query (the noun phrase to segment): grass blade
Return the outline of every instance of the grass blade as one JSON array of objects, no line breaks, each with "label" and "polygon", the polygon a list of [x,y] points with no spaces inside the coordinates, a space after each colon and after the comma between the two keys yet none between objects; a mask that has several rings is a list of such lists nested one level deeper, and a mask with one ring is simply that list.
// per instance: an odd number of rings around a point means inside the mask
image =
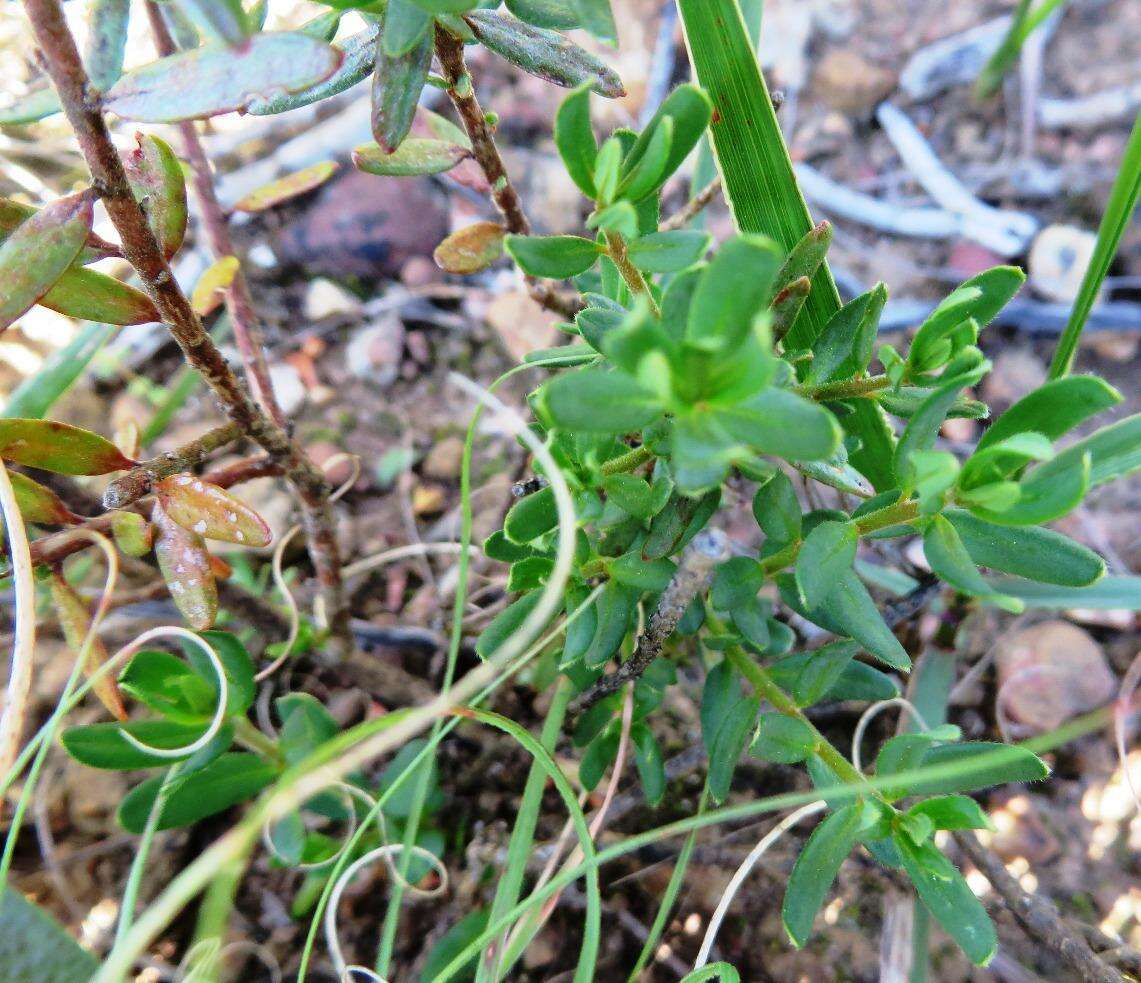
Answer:
[{"label": "grass blade", "polygon": [[72,341],[48,358],[38,372],[21,383],[11,395],[7,404],[0,413],[0,417],[28,419],[42,419],[58,400],[77,380],[100,349],[118,330],[118,326],[98,323],[88,323],[83,326]]},{"label": "grass blade", "polygon": [[[677,0],[697,81],[713,99],[715,110],[711,133],[727,199],[738,228],[744,232],[763,233],[775,239],[787,252],[814,226],[807,205],[797,185],[790,159],[737,0]],[[856,412],[844,420],[848,429],[863,444],[851,461],[880,490],[892,487],[892,437],[880,410],[869,401],[859,401]],[[842,304],[827,264],[823,264],[812,280],[812,290],[801,313],[785,338],[792,349],[808,348]]]},{"label": "grass blade", "polygon": [[1133,128],[1099,228],[1093,256],[1084,276],[1068,322],[1060,339],[1049,369],[1049,380],[1061,378],[1070,372],[1080,338],[1125,231],[1130,223],[1141,192],[1141,112],[1134,121]]}]

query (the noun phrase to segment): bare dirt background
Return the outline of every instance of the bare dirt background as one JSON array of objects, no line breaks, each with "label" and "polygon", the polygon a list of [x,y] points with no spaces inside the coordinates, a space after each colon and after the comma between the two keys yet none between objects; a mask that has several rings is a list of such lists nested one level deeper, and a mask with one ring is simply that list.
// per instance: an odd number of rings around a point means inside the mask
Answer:
[{"label": "bare dirt background", "polygon": [[[338,176],[317,193],[236,227],[267,325],[275,382],[299,436],[323,459],[343,450],[362,456],[364,471],[338,510],[346,554],[355,559],[410,542],[453,541],[458,531],[460,448],[471,406],[445,379],[454,370],[487,382],[531,350],[555,342],[557,331],[504,267],[462,282],[437,270],[430,253],[447,231],[491,214],[473,172],[453,179],[385,180],[352,171],[346,153],[368,137],[366,85],[296,117],[218,120],[205,131],[226,201],[276,175],[325,158],[344,162]],[[931,204],[875,116],[885,99],[906,113],[946,167],[989,205],[1032,215],[1039,229],[1011,259],[1029,266],[1031,280],[1014,314],[983,335],[995,367],[980,394],[998,412],[1040,382],[1138,105],[1102,119],[1078,99],[1141,85],[1141,5],[1134,0],[1073,0],[994,99],[980,104],[968,83],[917,96],[900,82],[910,58],[934,42],[1012,11],[1013,3],[929,0],[775,0],[767,4],[762,52],[771,85],[786,94],[781,116],[794,157],[839,184],[900,208]],[[991,844],[1026,885],[1047,893],[1066,912],[1141,946],[1141,830],[1108,738],[1096,735],[1054,755],[1055,778],[1040,788],[1005,789],[987,802],[998,829]],[[393,564],[353,582],[353,613],[367,654],[345,672],[296,672],[280,684],[317,694],[345,724],[415,701],[438,682],[454,572],[447,559]],[[127,779],[86,769],[56,754],[17,859],[17,883],[98,949],[105,948],[133,843],[113,822]],[[416,979],[429,944],[469,909],[490,899],[527,764],[522,749],[461,728],[440,757],[453,891],[443,902],[411,902],[399,943],[397,980]],[[803,954],[788,947],[779,923],[779,899],[793,854],[788,842],[760,864],[721,932],[717,950],[750,980],[877,980],[884,902],[897,888],[871,865],[846,864],[822,934]],[[1021,712],[1031,728],[1037,716],[1071,712],[1073,681],[1100,672],[1119,678],[1138,650],[1135,621],[1114,611],[1011,617],[974,615],[963,640],[963,664],[1016,658],[1022,650],[1062,668]],[[969,238],[922,239],[893,235],[813,203],[813,214],[836,221],[833,269],[849,293],[883,279],[892,290],[888,326],[904,330],[952,285],[1004,258]],[[549,128],[561,94],[480,51],[472,63],[481,100],[501,116],[500,141],[539,231],[579,231],[584,204],[556,161]],[[109,433],[124,420],[150,420],[180,370],[176,354],[157,325],[121,331],[97,361],[94,378],[57,405],[54,416]],[[689,68],[669,3],[615,0],[623,41],[612,59],[630,95],[600,112],[602,126],[636,122]],[[1141,229],[1135,223],[1124,239],[1096,324],[1083,345],[1078,369],[1103,374],[1127,396],[1120,413],[1136,412],[1141,316]],[[685,973],[725,882],[767,824],[704,834],[651,978],[670,981]],[[606,927],[599,979],[618,980],[632,963],[671,871],[677,843],[633,856],[605,872]],[[700,673],[688,670],[656,723],[667,755],[682,755],[666,804],[652,811],[633,798],[606,838],[691,815],[700,787],[701,759],[681,754],[697,742]],[[58,119],[0,131],[0,193],[37,198],[83,181],[82,163]],[[236,932],[265,946],[289,976],[307,925],[288,914],[300,878],[262,859],[242,888]],[[1139,569],[1138,482],[1103,488],[1060,527],[1103,553],[1116,574]],[[474,485],[477,538],[496,528],[526,462],[520,449],[490,425],[480,436]],[[936,980],[1067,978],[1000,913],[1003,955],[988,971],[972,970],[939,934],[932,940]],[[37,310],[0,339],[0,393],[14,387],[75,333],[74,323]],[[519,979],[555,980],[573,966],[580,915],[572,893],[528,953]],[[345,949],[367,959],[383,916],[386,886],[380,869],[349,890],[341,908]],[[38,73],[17,8],[0,9],[0,75],[13,96]],[[996,736],[996,671],[985,662],[975,683],[961,688],[954,716],[968,737]],[[150,876],[153,890],[225,826],[224,818],[161,837]],[[481,560],[467,617],[472,635],[504,605],[505,571]],[[221,418],[207,396],[197,389],[153,449],[175,447]],[[741,799],[798,787],[796,770],[745,761],[734,788]],[[60,640],[44,633],[35,687],[46,712],[71,665]],[[280,533],[290,521],[290,501],[279,485],[267,480],[242,492]],[[173,616],[160,601],[120,609],[107,629],[120,637]],[[527,725],[540,718],[544,700],[523,680],[503,694],[498,709]],[[837,740],[850,732],[860,708],[829,707],[820,721]],[[193,930],[186,917],[160,947],[154,980]],[[972,439],[977,423],[955,420],[942,435],[951,448]],[[550,841],[563,821],[554,795],[546,803],[540,838]],[[258,589],[262,556],[237,563],[239,580]],[[1072,120],[1047,125],[1042,106],[1062,101]],[[205,254],[190,252],[179,274],[191,286]],[[320,9],[298,4],[270,15],[289,23]],[[710,229],[725,235],[731,222],[720,204],[710,209]],[[744,519],[729,528],[745,544],[754,534]],[[931,628],[923,617],[908,630],[914,644]],[[130,58],[150,60],[141,30]],[[667,212],[685,200],[680,184],[667,195]],[[238,978],[262,979],[252,961]],[[508,393],[521,406],[524,382]],[[570,747],[560,760],[574,772]],[[234,609],[237,624],[254,612]]]}]

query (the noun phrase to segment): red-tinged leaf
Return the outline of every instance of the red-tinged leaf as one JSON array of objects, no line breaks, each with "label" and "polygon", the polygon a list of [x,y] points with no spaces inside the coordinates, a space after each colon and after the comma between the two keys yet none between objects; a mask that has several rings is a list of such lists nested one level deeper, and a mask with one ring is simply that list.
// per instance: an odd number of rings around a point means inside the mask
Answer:
[{"label": "red-tinged leaf", "polygon": [[23,465],[63,474],[78,475],[100,475],[132,467],[136,462],[124,456],[115,445],[98,434],[62,422],[34,419],[0,419],[0,458]]},{"label": "red-tinged leaf", "polygon": [[301,33],[269,32],[256,35],[237,48],[215,43],[180,52],[124,74],[106,94],[103,106],[121,117],[144,122],[171,122],[202,118],[245,109],[251,102],[283,92],[295,93],[324,81],[338,69],[343,55],[339,49]]},{"label": "red-tinged leaf", "polygon": [[0,330],[5,329],[35,304],[59,279],[78,256],[88,238],[93,218],[92,196],[88,191],[54,201],[21,223],[0,245]]},{"label": "red-tinged leaf", "polygon": [[203,537],[253,547],[265,547],[273,539],[270,529],[257,513],[224,489],[188,474],[178,474],[155,483],[154,491],[166,515],[184,528]]},{"label": "red-tinged leaf", "polygon": [[299,196],[309,193],[326,182],[339,169],[339,163],[332,161],[325,161],[311,166],[273,181],[251,192],[234,204],[233,210],[252,213],[266,210]]},{"label": "red-tinged leaf", "polygon": [[39,301],[41,306],[73,318],[117,325],[129,325],[160,321],[161,317],[146,294],[106,274],[80,266],[72,266]]},{"label": "red-tinged leaf", "polygon": [[[77,654],[81,651],[91,623],[91,616],[86,603],[67,582],[60,571],[53,571],[50,581],[51,594],[55,608],[66,642]],[[102,704],[119,720],[126,720],[127,712],[117,682],[111,673],[100,678],[94,685],[93,690]],[[89,644],[83,667],[85,674],[90,676],[108,660],[108,653],[102,641],[96,635]]]},{"label": "red-tinged leaf", "polygon": [[136,138],[137,147],[126,156],[125,167],[132,190],[148,219],[148,223],[162,246],[165,257],[169,260],[182,245],[187,225],[187,198],[184,174],[178,158],[166,142],[152,135],[137,133]]},{"label": "red-tinged leaf", "polygon": [[153,526],[141,515],[132,511],[112,510],[111,517],[113,538],[120,551],[129,556],[142,557],[149,553],[153,547],[154,535]]},{"label": "red-tinged leaf", "polygon": [[206,317],[219,307],[222,302],[225,290],[230,286],[240,266],[240,262],[236,256],[228,255],[219,258],[203,272],[193,290],[191,297],[192,308],[199,317]]},{"label": "red-tinged leaf", "polygon": [[[8,198],[0,196],[0,242],[4,241],[19,225],[39,211],[36,207]],[[79,257],[79,263],[89,263],[97,260],[121,255],[118,247],[108,242],[93,232],[89,232],[86,244]]]},{"label": "red-tinged leaf", "polygon": [[169,588],[172,599],[182,615],[195,630],[202,631],[212,627],[217,613],[218,600],[215,580],[203,538],[178,524],[166,514],[160,503],[156,502],[152,512],[152,520],[156,529],[155,554],[160,570]]},{"label": "red-tinged leaf", "polygon": [[441,242],[434,252],[434,260],[440,268],[448,272],[463,275],[473,274],[487,268],[503,255],[506,229],[497,223],[484,221],[475,223],[454,232]]},{"label": "red-tinged leaf", "polygon": [[208,554],[210,569],[216,580],[228,580],[233,574],[233,566],[221,557],[212,554]]},{"label": "red-tinged leaf", "polygon": [[391,154],[385,153],[377,144],[367,144],[354,149],[352,156],[355,166],[366,172],[383,176],[419,176],[441,173],[449,170],[471,155],[470,151],[461,145],[439,140],[410,138],[403,141],[398,149]]},{"label": "red-tinged leaf", "polygon": [[71,525],[83,522],[82,517],[72,512],[54,492],[19,472],[11,471],[9,475],[20,512],[25,522],[40,525]]}]

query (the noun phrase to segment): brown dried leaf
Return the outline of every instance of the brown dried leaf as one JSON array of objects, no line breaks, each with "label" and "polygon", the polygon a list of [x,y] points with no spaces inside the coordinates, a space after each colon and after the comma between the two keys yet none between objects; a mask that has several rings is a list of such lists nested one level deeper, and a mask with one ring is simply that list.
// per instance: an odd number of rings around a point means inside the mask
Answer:
[{"label": "brown dried leaf", "polygon": [[507,229],[493,222],[484,221],[472,224],[453,233],[440,243],[433,255],[439,268],[454,274],[467,275],[476,273],[487,268],[503,255],[503,244]]},{"label": "brown dried leaf", "polygon": [[263,547],[269,544],[272,538],[271,530],[256,512],[224,489],[188,474],[178,474],[155,483],[154,492],[166,515],[184,528],[203,537],[253,547]]},{"label": "brown dried leaf", "polygon": [[[91,615],[86,603],[67,582],[60,571],[54,570],[50,579],[51,596],[67,643],[77,654],[81,651],[91,623]],[[93,690],[100,701],[117,719],[126,720],[127,711],[117,683],[113,675],[109,674],[100,678],[94,685]],[[90,676],[108,660],[108,653],[102,641],[96,635],[90,642],[83,668],[86,675]]]},{"label": "brown dried leaf", "polygon": [[235,211],[252,213],[267,210],[291,199],[310,192],[325,183],[340,168],[336,161],[326,161],[315,164],[271,182],[251,192],[239,200],[233,207]]}]

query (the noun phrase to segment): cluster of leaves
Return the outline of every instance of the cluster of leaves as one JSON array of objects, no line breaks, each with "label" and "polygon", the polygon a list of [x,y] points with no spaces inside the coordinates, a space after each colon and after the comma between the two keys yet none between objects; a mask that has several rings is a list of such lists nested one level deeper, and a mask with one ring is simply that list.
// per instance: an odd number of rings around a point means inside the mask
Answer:
[{"label": "cluster of leaves", "polygon": [[[792,347],[792,332],[828,246],[828,228],[814,229],[786,256],[764,236],[735,235],[707,259],[709,237],[690,230],[658,232],[659,190],[706,129],[710,106],[701,91],[685,85],[674,92],[642,134],[618,132],[598,146],[590,122],[588,88],[572,93],[557,116],[556,141],[568,171],[596,206],[587,223],[597,236],[507,237],[507,249],[526,273],[551,278],[575,277],[588,305],[565,329],[575,341],[532,356],[536,363],[566,368],[530,396],[536,424],[574,495],[579,537],[565,607],[573,611],[599,583],[601,593],[569,627],[558,665],[582,692],[611,664],[633,652],[639,623],[675,576],[686,545],[716,517],[726,480],[755,482],[753,512],[764,539],[756,555],[735,556],[718,567],[707,595],[697,597],[682,618],[674,638],[694,637],[708,673],[701,711],[712,798],[724,799],[743,750],[782,763],[804,762],[818,788],[852,781],[800,711],[825,699],[879,700],[899,692],[890,670],[906,671],[911,664],[864,582],[856,561],[859,539],[921,535],[927,562],[939,578],[965,596],[1016,611],[1022,603],[993,586],[980,567],[1036,582],[1075,587],[1095,582],[1106,570],[1096,553],[1041,525],[1070,513],[1090,490],[1141,465],[1141,417],[1130,417],[1058,450],[1055,441],[1121,399],[1100,379],[1078,376],[1047,383],[995,419],[966,459],[935,447],[940,428],[952,415],[984,419],[988,409],[967,395],[991,368],[977,344],[979,333],[1019,289],[1024,275],[1012,267],[993,268],[961,284],[919,327],[905,353],[874,343],[886,292],[882,284],[842,307],[808,348]],[[961,876],[933,843],[935,830],[983,827],[986,816],[965,793],[1001,782],[1041,779],[1046,767],[1032,755],[1012,749],[996,766],[938,781],[916,778],[915,771],[1003,747],[959,740],[957,728],[945,727],[889,740],[875,762],[876,789],[837,806],[809,838],[788,886],[783,914],[791,939],[801,945],[844,857],[861,842],[882,862],[903,868],[934,915],[975,962],[986,962],[996,949],[993,927]],[[481,635],[478,650],[489,657],[531,611],[554,567],[557,512],[549,486],[520,500],[485,546],[486,555],[511,564],[509,587],[521,595]],[[892,486],[876,492],[850,462],[860,446],[841,423],[864,400],[900,421],[892,459]],[[663,656],[635,686],[634,748],[648,800],[660,801],[666,784],[650,717],[676,673]],[[579,777],[589,789],[617,753],[620,696],[614,694],[579,717],[573,737],[585,749]],[[860,498],[859,507],[803,510],[789,474],[796,472]],[[842,639],[810,652],[792,652],[795,636],[778,614],[782,606]],[[741,666],[748,662],[787,697],[772,712],[761,713],[761,690],[745,696]],[[898,786],[881,780],[905,772]]]}]

